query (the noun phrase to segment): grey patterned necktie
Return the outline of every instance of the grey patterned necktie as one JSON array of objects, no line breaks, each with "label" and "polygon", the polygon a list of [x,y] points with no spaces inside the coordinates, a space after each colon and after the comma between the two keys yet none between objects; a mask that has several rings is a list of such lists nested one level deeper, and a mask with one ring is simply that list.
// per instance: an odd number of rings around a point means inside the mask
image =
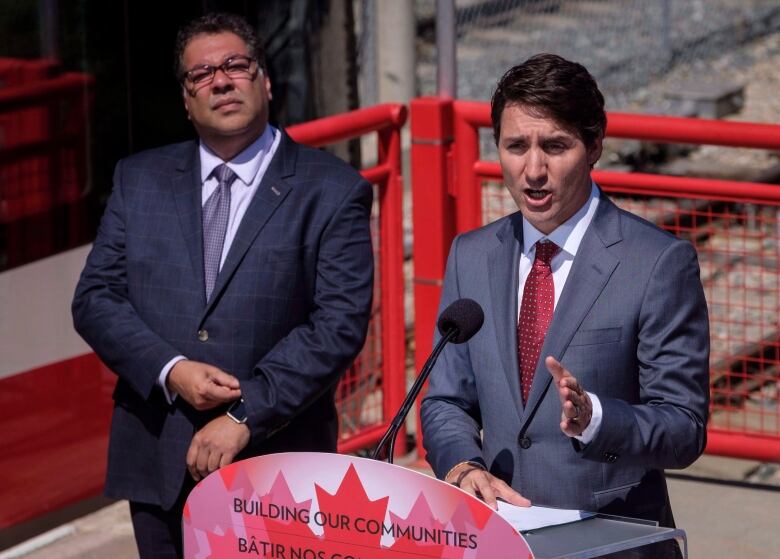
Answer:
[{"label": "grey patterned necktie", "polygon": [[219,270],[230,211],[230,201],[231,197],[230,186],[237,176],[227,165],[222,164],[214,169],[213,174],[218,179],[218,186],[203,205],[203,240],[206,301],[209,301]]}]

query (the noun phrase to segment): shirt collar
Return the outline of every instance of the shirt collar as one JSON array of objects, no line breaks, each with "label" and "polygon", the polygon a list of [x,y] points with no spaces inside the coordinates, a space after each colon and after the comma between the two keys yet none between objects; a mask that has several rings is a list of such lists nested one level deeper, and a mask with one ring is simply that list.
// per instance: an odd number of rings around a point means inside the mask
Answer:
[{"label": "shirt collar", "polygon": [[252,185],[264,159],[270,151],[273,145],[275,135],[277,132],[270,124],[265,127],[263,134],[227,163],[218,156],[203,142],[199,142],[199,152],[202,184],[209,179],[216,167],[224,163],[234,172],[242,183],[247,186]]},{"label": "shirt collar", "polygon": [[526,256],[538,241],[545,238],[553,242],[570,255],[575,256],[587,229],[595,213],[599,200],[599,190],[595,183],[591,180],[591,191],[588,199],[578,211],[548,235],[543,234],[525,219],[523,219],[523,239],[524,243],[523,252]]}]

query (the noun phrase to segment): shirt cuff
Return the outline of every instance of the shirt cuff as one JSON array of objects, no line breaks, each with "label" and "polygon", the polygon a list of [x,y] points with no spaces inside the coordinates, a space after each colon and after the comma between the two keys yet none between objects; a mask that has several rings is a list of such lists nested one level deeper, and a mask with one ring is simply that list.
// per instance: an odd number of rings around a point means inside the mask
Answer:
[{"label": "shirt cuff", "polygon": [[168,404],[172,404],[178,394],[171,390],[167,387],[167,379],[170,372],[174,365],[180,361],[186,360],[186,357],[179,355],[170,360],[161,370],[157,383],[161,388]]},{"label": "shirt cuff", "polygon": [[583,431],[581,434],[574,437],[583,444],[589,444],[597,435],[601,424],[603,415],[602,408],[600,401],[596,395],[589,392],[587,392],[592,404],[592,414],[590,423]]}]

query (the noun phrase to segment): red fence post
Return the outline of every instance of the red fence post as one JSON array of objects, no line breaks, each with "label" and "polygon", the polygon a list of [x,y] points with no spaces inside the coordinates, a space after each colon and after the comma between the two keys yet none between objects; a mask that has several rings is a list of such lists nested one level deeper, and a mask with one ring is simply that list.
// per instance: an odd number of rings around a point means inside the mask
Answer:
[{"label": "red fence post", "polygon": [[[386,421],[393,417],[403,402],[406,390],[405,353],[404,289],[403,218],[403,178],[401,170],[401,137],[399,128],[386,128],[378,132],[378,161],[387,163],[390,170],[387,180],[379,184],[381,264],[380,268],[381,302],[381,310],[383,317],[382,339],[384,366],[383,414]],[[406,431],[403,427],[399,432],[395,448],[395,454],[400,457],[406,453]]]},{"label": "red fence post", "polygon": [[481,180],[475,170],[475,163],[480,159],[479,127],[475,121],[484,111],[484,103],[471,101],[455,101],[454,106],[454,143],[455,175],[453,181],[453,193],[457,200],[456,214],[457,218],[457,232],[461,233],[483,226],[482,211],[482,197]]},{"label": "red fence post", "polygon": [[[434,330],[448,251],[455,234],[454,201],[448,189],[452,176],[451,146],[453,139],[452,100],[433,97],[415,98],[411,103],[411,172],[413,204],[414,250],[414,278],[413,282],[415,313],[415,369],[419,371],[431,350]],[[419,426],[417,440],[419,457],[423,456]]]}]

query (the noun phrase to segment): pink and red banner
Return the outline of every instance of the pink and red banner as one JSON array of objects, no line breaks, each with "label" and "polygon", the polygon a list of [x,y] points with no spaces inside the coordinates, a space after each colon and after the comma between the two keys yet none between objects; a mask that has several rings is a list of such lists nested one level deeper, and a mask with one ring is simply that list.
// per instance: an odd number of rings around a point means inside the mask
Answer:
[{"label": "pink and red banner", "polygon": [[184,554],[186,559],[263,557],[277,559],[359,559],[412,557],[425,558],[470,559],[533,558],[530,548],[520,534],[493,510],[477,499],[450,485],[414,471],[385,463],[343,455],[316,453],[285,453],[252,458],[222,468],[199,483],[188,498],[183,517]]}]

